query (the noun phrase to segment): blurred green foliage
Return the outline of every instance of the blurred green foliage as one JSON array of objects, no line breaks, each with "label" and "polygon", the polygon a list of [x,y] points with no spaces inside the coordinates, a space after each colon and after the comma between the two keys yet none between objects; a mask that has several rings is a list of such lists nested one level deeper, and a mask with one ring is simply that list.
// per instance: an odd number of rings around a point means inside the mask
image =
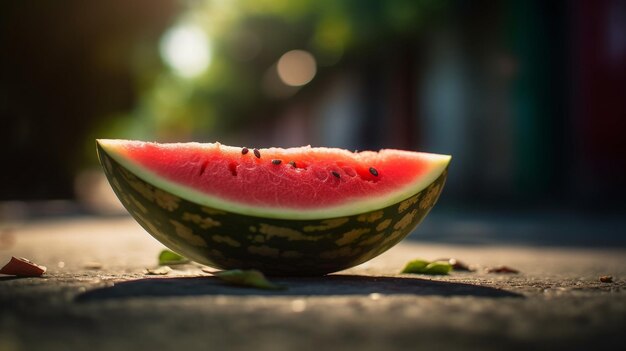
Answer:
[{"label": "blurred green foliage", "polygon": [[409,42],[428,22],[437,20],[448,1],[420,0],[361,1],[303,0],[298,1],[278,0],[243,0],[229,1],[190,1],[172,26],[192,24],[203,29],[210,43],[211,59],[208,69],[201,75],[191,78],[179,77],[164,64],[155,59],[158,55],[158,42],[136,48],[134,71],[139,99],[131,112],[109,117],[93,131],[95,136],[167,141],[202,140],[220,140],[225,135],[245,128],[245,124],[255,119],[271,118],[285,101],[263,92],[264,77],[281,55],[290,50],[299,49],[311,52],[318,62],[318,74],[310,86],[334,70],[378,56],[394,54],[384,50],[389,42]]}]

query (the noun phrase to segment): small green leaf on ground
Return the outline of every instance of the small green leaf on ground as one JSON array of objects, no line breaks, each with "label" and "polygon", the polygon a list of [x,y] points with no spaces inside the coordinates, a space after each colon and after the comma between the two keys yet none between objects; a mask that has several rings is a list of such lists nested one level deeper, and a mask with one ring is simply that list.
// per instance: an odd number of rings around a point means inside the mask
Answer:
[{"label": "small green leaf on ground", "polygon": [[168,265],[174,265],[185,264],[190,262],[190,260],[176,253],[169,250],[162,250],[158,257],[158,264],[163,266]]},{"label": "small green leaf on ground", "polygon": [[281,290],[286,289],[286,287],[275,284],[269,281],[262,272],[255,270],[245,270],[236,269],[224,271],[216,272],[213,274],[220,279],[231,284],[236,285],[255,288],[273,290]]},{"label": "small green leaf on ground", "polygon": [[6,265],[0,269],[0,274],[11,275],[21,277],[38,277],[42,275],[46,272],[47,268],[43,266],[38,265],[24,258],[12,257],[10,261]]},{"label": "small green leaf on ground", "polygon": [[447,275],[452,270],[452,266],[448,263],[442,262],[432,262],[425,267],[425,271],[424,274],[439,275]]},{"label": "small green leaf on ground", "polygon": [[166,275],[172,271],[172,269],[168,266],[161,266],[161,267],[153,269],[147,268],[145,272],[146,275]]},{"label": "small green leaf on ground", "polygon": [[430,262],[425,260],[416,259],[407,263],[407,264],[403,270],[402,273],[419,273],[423,272],[425,268]]},{"label": "small green leaf on ground", "polygon": [[409,262],[402,271],[401,273],[423,274],[432,275],[447,275],[452,269],[452,265],[446,262],[436,261],[434,262],[418,259]]}]

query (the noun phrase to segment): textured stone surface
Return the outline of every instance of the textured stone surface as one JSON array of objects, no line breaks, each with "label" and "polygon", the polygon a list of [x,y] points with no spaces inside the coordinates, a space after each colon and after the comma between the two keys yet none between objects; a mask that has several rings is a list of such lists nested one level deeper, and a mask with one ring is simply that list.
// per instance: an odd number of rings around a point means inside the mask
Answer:
[{"label": "textured stone surface", "polygon": [[[276,278],[271,280],[289,286],[288,290],[275,292],[226,286],[193,264],[179,267],[166,276],[146,276],[142,270],[156,266],[156,258],[162,246],[147,234],[129,217],[104,219],[86,218],[26,223],[3,223],[0,227],[0,260],[5,263],[12,255],[26,257],[49,268],[43,278],[0,277],[0,350],[122,350],[153,349],[312,350],[331,347],[344,350],[457,349],[497,350],[560,349],[618,349],[623,345],[626,322],[626,249],[590,249],[436,245],[407,240],[371,262],[331,276],[316,278]],[[444,257],[455,257],[477,267],[476,272],[439,277],[397,274],[408,260],[415,258],[435,259]],[[521,270],[517,275],[486,274],[482,268],[503,264]],[[612,275],[614,283],[600,283],[599,275]]]}]

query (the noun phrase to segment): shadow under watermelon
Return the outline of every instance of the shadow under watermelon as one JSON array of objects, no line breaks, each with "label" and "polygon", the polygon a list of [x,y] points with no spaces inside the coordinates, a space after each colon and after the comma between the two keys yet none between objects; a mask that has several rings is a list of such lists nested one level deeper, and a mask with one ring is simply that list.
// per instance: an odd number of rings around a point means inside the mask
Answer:
[{"label": "shadow under watermelon", "polygon": [[380,277],[336,274],[320,277],[290,277],[272,278],[272,282],[288,287],[284,290],[265,290],[229,285],[214,277],[186,277],[164,278],[149,278],[123,282],[110,287],[98,288],[78,295],[74,300],[78,302],[145,297],[172,297],[221,295],[244,296],[318,296],[367,295],[377,293],[383,295],[407,295],[430,296],[466,296],[495,298],[510,297],[523,297],[522,295],[501,289],[471,284],[430,280],[417,278],[391,277]]}]

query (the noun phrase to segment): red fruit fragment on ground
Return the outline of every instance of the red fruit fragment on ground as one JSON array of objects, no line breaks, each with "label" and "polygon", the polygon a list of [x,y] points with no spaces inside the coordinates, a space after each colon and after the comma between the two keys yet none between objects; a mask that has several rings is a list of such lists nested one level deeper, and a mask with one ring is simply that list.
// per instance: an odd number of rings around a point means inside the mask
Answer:
[{"label": "red fruit fragment on ground", "polygon": [[487,273],[510,274],[518,274],[519,272],[518,270],[511,268],[507,266],[501,266],[497,267],[487,268]]},{"label": "red fruit fragment on ground", "polygon": [[12,257],[10,261],[0,270],[0,274],[12,275],[22,277],[38,277],[45,273],[47,269],[45,266],[41,266],[34,263],[24,258]]}]

